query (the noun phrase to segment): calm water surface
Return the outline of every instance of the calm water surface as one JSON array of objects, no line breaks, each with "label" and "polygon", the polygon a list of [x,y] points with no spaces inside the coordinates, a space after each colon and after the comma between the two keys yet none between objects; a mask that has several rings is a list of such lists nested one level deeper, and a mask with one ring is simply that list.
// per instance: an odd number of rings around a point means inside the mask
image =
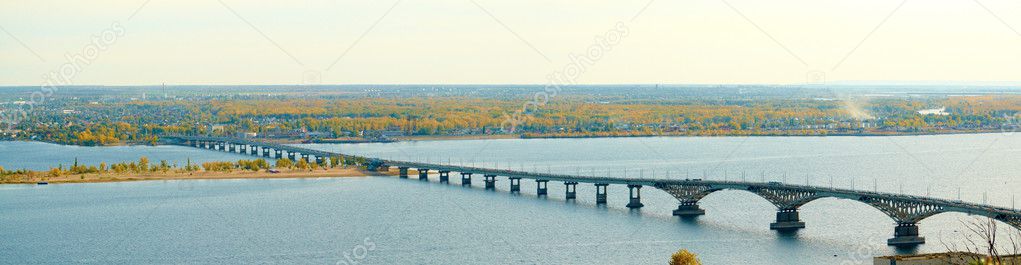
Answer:
[{"label": "calm water surface", "polygon": [[[327,179],[157,181],[36,186],[15,184],[0,187],[0,264],[121,263],[236,263],[423,264],[661,264],[678,248],[688,248],[710,264],[869,264],[872,256],[896,253],[883,244],[892,234],[893,222],[879,211],[857,202],[825,198],[805,205],[800,212],[808,227],[793,235],[780,235],[767,229],[775,216],[772,205],[750,193],[738,191],[717,192],[701,201],[708,214],[693,221],[669,216],[677,201],[665,193],[648,187],[642,191],[646,207],[634,212],[623,207],[627,199],[626,187],[611,186],[608,207],[594,206],[594,187],[579,184],[579,200],[565,203],[562,184],[550,183],[550,198],[535,198],[533,182],[523,181],[523,195],[507,194],[507,179],[499,179],[497,192],[460,187],[455,176],[451,185],[439,185],[434,178],[429,182],[382,177]],[[887,137],[797,137],[643,138],[432,141],[379,144],[309,145],[314,148],[412,160],[459,163],[610,176],[770,180],[848,187],[853,183],[858,188],[957,198],[959,186],[962,199],[1010,206],[1012,192],[1021,189],[1017,176],[1021,169],[1021,137],[1017,134]],[[941,214],[921,222],[921,232],[930,242],[916,251],[943,251],[941,240],[951,241],[960,236],[964,214]],[[12,164],[13,157],[0,157],[0,165]],[[215,156],[222,153],[198,150]]]}]

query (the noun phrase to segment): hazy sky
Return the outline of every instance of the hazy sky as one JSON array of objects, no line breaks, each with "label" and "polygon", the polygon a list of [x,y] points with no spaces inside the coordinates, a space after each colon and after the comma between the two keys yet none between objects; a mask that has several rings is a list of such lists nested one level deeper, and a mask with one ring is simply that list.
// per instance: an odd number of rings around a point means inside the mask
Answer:
[{"label": "hazy sky", "polygon": [[[273,1],[207,0],[122,0],[58,1],[38,0],[0,2],[0,85],[39,85],[51,78],[46,73],[64,71],[65,82],[75,84],[289,84],[312,83],[336,84],[477,83],[546,83],[549,75],[572,65],[585,67],[570,82],[585,83],[794,83],[846,80],[886,80],[1021,81],[1021,14],[1021,0],[789,0],[773,1],[751,0],[613,1],[449,0],[358,1],[324,0]],[[602,54],[596,59],[573,63],[570,54],[584,54],[594,47]],[[616,45],[608,45],[595,37],[625,33]],[[108,36],[100,50],[91,36]],[[72,58],[90,49],[90,60]]]}]

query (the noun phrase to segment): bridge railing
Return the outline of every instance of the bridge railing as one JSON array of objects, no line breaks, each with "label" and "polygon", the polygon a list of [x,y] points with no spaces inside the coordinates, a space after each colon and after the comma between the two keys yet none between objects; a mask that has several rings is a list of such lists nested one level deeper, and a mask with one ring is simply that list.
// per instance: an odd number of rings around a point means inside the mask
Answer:
[{"label": "bridge railing", "polygon": [[161,138],[197,141],[215,141],[266,147],[305,154],[342,157],[346,159],[357,159],[384,165],[422,169],[444,170],[456,172],[465,172],[479,174],[486,174],[546,180],[591,183],[624,184],[653,185],[659,184],[672,185],[696,185],[725,186],[738,189],[759,188],[767,188],[829,193],[849,198],[865,196],[876,198],[896,200],[937,205],[945,207],[959,209],[963,211],[978,210],[1005,214],[1020,215],[1021,211],[1014,209],[961,201],[920,196],[862,190],[767,182],[727,181],[695,179],[623,178],[614,178],[569,174],[532,172],[507,169],[497,169],[458,165],[452,165],[385,159],[339,153],[294,146],[226,137],[188,136],[178,136],[170,135]]}]

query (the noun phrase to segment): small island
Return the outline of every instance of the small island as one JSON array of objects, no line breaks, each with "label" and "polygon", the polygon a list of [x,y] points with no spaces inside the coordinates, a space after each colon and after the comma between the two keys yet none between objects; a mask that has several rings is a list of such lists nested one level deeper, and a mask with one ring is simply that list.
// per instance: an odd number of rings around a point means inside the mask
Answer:
[{"label": "small island", "polygon": [[0,184],[32,184],[109,182],[155,180],[194,179],[246,179],[269,178],[310,178],[333,177],[357,177],[393,175],[389,172],[370,171],[362,167],[337,163],[306,163],[303,159],[296,162],[286,159],[279,159],[273,166],[263,159],[231,161],[208,162],[197,164],[188,163],[183,166],[174,165],[163,161],[152,163],[144,156],[137,161],[109,164],[103,163],[96,165],[80,165],[76,162],[68,168],[60,165],[45,171],[21,170],[6,170],[0,166]]}]

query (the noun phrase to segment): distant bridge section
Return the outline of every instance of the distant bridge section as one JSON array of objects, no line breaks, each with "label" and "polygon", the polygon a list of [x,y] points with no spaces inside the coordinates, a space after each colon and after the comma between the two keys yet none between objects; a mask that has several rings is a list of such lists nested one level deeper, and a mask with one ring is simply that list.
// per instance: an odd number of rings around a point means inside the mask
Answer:
[{"label": "distant bridge section", "polygon": [[563,182],[566,187],[566,199],[576,199],[575,186],[581,182],[596,185],[596,204],[606,204],[607,185],[626,185],[629,189],[629,198],[628,208],[641,208],[641,187],[650,186],[665,191],[679,200],[679,205],[672,215],[688,218],[706,214],[698,205],[699,200],[714,192],[725,190],[739,190],[751,192],[767,200],[777,208],[776,221],[770,225],[770,229],[785,231],[800,229],[806,227],[799,217],[799,207],[820,198],[838,198],[858,201],[873,206],[897,222],[893,237],[886,242],[893,246],[912,246],[925,243],[925,239],[919,235],[917,224],[924,219],[940,213],[956,212],[989,217],[1021,229],[1021,211],[1000,207],[934,198],[898,194],[802,185],[793,185],[775,182],[712,181],[697,179],[655,179],[617,178],[532,172],[383,159],[337,153],[239,138],[180,136],[165,136],[160,139],[167,144],[182,145],[273,158],[303,159],[309,162],[315,161],[321,163],[332,157],[343,158],[347,161],[356,161],[371,170],[387,169],[397,166],[401,178],[407,178],[409,169],[415,169],[419,174],[419,180],[428,180],[429,171],[439,172],[439,183],[449,183],[449,172],[460,172],[462,185],[471,185],[472,175],[483,175],[486,189],[495,189],[496,177],[501,176],[509,179],[511,192],[520,192],[520,179],[531,179],[536,181],[536,193],[540,196],[546,196],[548,181]]}]

